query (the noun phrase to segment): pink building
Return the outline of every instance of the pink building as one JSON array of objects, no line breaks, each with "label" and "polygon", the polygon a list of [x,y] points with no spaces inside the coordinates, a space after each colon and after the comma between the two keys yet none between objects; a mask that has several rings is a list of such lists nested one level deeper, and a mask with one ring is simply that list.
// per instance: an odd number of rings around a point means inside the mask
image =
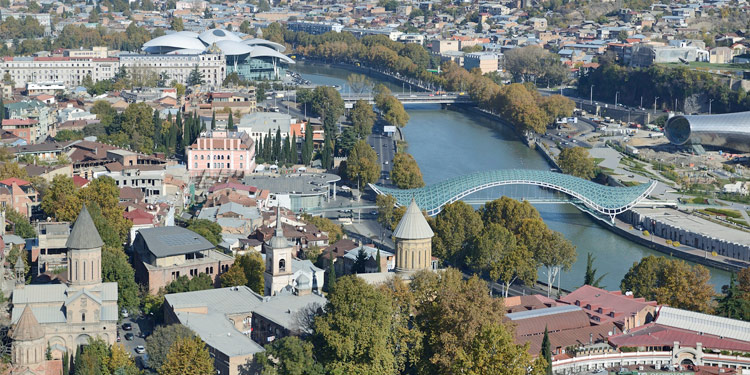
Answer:
[{"label": "pink building", "polygon": [[253,140],[244,132],[213,131],[201,135],[194,143],[186,149],[187,165],[191,176],[210,175],[227,175],[251,173],[255,167],[255,153]]}]

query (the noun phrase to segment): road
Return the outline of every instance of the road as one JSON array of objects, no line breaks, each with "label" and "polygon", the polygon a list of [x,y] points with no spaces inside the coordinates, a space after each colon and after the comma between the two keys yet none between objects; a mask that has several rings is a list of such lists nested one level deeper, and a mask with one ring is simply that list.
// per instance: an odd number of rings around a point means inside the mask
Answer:
[{"label": "road", "polygon": [[[131,317],[122,319],[118,328],[118,336],[122,339],[120,341],[131,356],[136,359],[136,363],[140,369],[141,361],[137,358],[143,356],[143,354],[139,354],[135,352],[135,348],[140,345],[144,346],[148,351],[148,347],[146,346],[145,337],[149,335],[153,330],[154,324],[152,318],[141,316],[135,318],[131,316]],[[132,331],[127,331],[123,330],[123,325],[129,322],[132,326]],[[125,340],[125,333],[133,333],[133,340]]]},{"label": "road", "polygon": [[390,185],[390,172],[392,168],[393,159],[395,155],[396,151],[395,143],[392,137],[389,137],[382,134],[382,124],[373,127],[373,133],[368,138],[368,142],[374,149],[378,155],[378,161],[381,166],[381,175],[377,183],[381,185]]}]

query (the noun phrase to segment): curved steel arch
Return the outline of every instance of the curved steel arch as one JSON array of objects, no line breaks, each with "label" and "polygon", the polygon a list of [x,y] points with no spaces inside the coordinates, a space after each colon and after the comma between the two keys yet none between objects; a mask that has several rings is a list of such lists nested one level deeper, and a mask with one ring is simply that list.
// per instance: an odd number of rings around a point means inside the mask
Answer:
[{"label": "curved steel arch", "polygon": [[395,197],[399,206],[404,206],[409,204],[412,198],[416,200],[417,204],[431,216],[438,214],[446,204],[452,203],[478,191],[493,187],[513,184],[534,185],[552,189],[562,192],[579,200],[592,209],[611,218],[630,209],[647,196],[654,188],[657,182],[628,187],[614,187],[601,185],[587,180],[565,174],[541,170],[495,170],[472,173],[468,175],[456,177],[434,184],[414,189],[398,189],[368,184],[378,194],[391,195]]}]

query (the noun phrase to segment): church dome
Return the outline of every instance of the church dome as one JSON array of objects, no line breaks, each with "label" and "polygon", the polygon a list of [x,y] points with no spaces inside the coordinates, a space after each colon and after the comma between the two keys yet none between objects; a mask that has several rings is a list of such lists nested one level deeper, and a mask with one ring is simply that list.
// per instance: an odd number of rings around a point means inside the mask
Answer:
[{"label": "church dome", "polygon": [[393,237],[397,239],[427,239],[432,238],[434,234],[427,221],[413,198],[410,204],[402,218],[393,233]]},{"label": "church dome", "polygon": [[69,249],[78,249],[80,250],[89,249],[101,248],[104,244],[93,222],[93,220],[87,209],[85,203],[74,224],[70,234],[66,242],[66,247]]},{"label": "church dome", "polygon": [[20,341],[32,341],[44,337],[44,332],[34,315],[29,305],[26,305],[21,316],[16,324],[12,329],[10,335],[13,340]]}]

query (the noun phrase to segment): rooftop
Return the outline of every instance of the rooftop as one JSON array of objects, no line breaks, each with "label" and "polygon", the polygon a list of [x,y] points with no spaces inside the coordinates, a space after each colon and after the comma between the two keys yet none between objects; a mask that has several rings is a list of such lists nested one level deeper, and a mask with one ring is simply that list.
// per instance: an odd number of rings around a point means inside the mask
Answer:
[{"label": "rooftop", "polygon": [[213,249],[216,247],[199,234],[185,228],[174,226],[160,227],[140,229],[136,237],[141,237],[148,251],[158,258],[198,252]]},{"label": "rooftop", "polygon": [[328,193],[328,185],[332,183],[340,181],[340,177],[334,174],[322,173],[317,174],[304,174],[263,176],[253,175],[245,177],[243,183],[254,186],[262,190],[266,190],[274,194],[311,195],[319,195]]}]

